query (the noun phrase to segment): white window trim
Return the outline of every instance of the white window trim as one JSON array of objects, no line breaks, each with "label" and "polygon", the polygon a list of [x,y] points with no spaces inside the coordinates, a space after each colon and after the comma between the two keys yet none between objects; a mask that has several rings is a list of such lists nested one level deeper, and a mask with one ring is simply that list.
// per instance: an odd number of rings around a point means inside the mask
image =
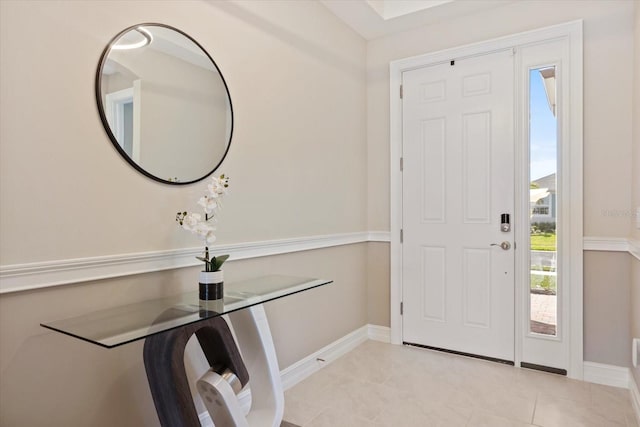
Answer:
[{"label": "white window trim", "polygon": [[[402,301],[402,253],[400,239],[400,231],[402,227],[402,178],[399,165],[402,154],[402,102],[398,95],[403,72],[457,58],[484,54],[494,51],[565,38],[569,40],[570,50],[570,122],[567,126],[565,150],[561,155],[564,160],[563,168],[570,188],[564,189],[565,217],[573,220],[560,226],[567,230],[564,263],[565,281],[570,287],[569,313],[564,314],[569,324],[569,357],[568,376],[577,379],[583,378],[583,231],[583,135],[582,131],[583,111],[583,60],[582,21],[580,20],[464,46],[394,61],[390,65],[390,202],[391,246],[390,309],[391,343],[402,344],[402,317],[400,313],[400,305]],[[524,297],[522,290],[516,287],[516,317],[515,362],[518,367],[521,360],[522,344],[522,324],[524,317],[521,301]],[[516,123],[521,113],[522,105],[515,105]],[[526,169],[520,164],[520,174]],[[519,78],[516,84],[523,85]]]}]

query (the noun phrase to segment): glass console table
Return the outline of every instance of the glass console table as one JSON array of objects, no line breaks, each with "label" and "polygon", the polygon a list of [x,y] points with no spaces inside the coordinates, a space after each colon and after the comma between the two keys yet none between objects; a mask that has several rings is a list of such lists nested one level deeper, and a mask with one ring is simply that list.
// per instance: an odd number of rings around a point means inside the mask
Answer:
[{"label": "glass console table", "polygon": [[[225,282],[223,300],[200,301],[197,291],[171,297],[122,306],[68,319],[42,323],[43,327],[107,348],[111,348],[145,338],[144,361],[151,392],[161,424],[172,427],[194,427],[200,424],[186,376],[184,361],[185,346],[192,335],[196,336],[211,368],[197,382],[197,389],[216,427],[231,426],[247,427],[255,425],[276,427],[280,425],[284,408],[284,396],[274,347],[264,308],[263,303],[332,283],[331,280],[272,275],[239,282]],[[241,407],[237,395],[248,385],[251,391],[251,409],[246,415]]]}]

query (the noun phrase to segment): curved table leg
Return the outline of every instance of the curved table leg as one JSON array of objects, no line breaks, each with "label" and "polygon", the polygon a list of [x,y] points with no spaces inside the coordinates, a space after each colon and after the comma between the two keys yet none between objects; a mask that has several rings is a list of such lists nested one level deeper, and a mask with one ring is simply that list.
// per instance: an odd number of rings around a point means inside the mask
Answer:
[{"label": "curved table leg", "polygon": [[[228,314],[237,339],[237,347],[226,321],[221,317],[216,317],[148,337],[144,346],[144,362],[151,391],[161,425],[167,427],[200,427],[199,417],[192,399],[184,364],[184,351],[188,340],[195,333],[212,369],[203,375],[198,381],[198,390],[203,398],[213,420],[222,423],[221,427],[234,426],[277,427],[281,425],[284,409],[284,394],[276,355],[269,326],[262,304]],[[245,387],[250,377],[251,408],[245,419],[241,413],[238,399],[230,386],[220,375],[225,369],[231,370]],[[238,347],[242,352],[242,359]]]},{"label": "curved table leg", "polygon": [[231,370],[238,378],[243,386],[247,384],[249,377],[233,337],[225,320],[219,316],[151,336],[145,340],[144,349],[144,363],[151,392],[161,425],[167,427],[193,427],[200,426],[199,417],[194,405],[186,374],[184,363],[184,351],[188,340],[195,332],[206,357],[213,370],[223,372],[225,368]]},{"label": "curved table leg", "polygon": [[209,369],[197,382],[197,388],[214,423],[215,427],[249,427],[247,420],[241,407],[237,396],[230,384],[219,374]]},{"label": "curved table leg", "polygon": [[248,426],[280,427],[284,411],[284,395],[276,353],[266,315],[262,304],[229,314],[230,319],[246,366],[249,372],[252,404],[251,409],[247,415]]}]

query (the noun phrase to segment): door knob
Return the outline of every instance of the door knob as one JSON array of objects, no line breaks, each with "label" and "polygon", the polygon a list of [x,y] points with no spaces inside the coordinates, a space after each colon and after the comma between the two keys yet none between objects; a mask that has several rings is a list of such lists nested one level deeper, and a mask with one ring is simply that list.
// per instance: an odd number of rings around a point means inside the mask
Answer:
[{"label": "door knob", "polygon": [[502,248],[504,250],[508,250],[512,247],[511,246],[510,242],[506,241],[504,241],[500,243],[493,243],[489,245],[492,246],[498,246]]}]

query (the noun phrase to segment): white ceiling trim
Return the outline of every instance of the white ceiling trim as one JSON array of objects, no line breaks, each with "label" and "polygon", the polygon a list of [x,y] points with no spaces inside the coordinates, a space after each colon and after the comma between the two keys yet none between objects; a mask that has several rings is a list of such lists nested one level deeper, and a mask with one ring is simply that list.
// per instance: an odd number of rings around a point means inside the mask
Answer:
[{"label": "white ceiling trim", "polygon": [[339,18],[364,38],[369,40],[434,23],[512,3],[517,0],[478,0],[470,1],[460,0],[442,1],[438,0],[408,1],[389,1],[349,0],[320,0],[320,2]]},{"label": "white ceiling trim", "polygon": [[456,0],[404,0],[400,1],[396,0],[365,0],[382,18],[386,20],[416,12],[422,10],[438,6],[442,4],[451,2]]}]

